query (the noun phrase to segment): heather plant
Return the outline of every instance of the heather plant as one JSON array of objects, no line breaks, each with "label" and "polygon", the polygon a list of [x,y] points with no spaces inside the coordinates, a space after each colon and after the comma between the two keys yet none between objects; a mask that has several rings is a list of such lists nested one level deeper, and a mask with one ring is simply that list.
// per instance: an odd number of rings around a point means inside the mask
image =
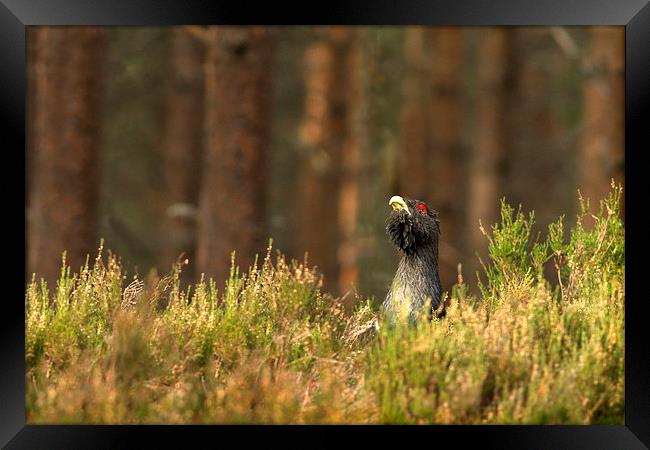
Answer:
[{"label": "heather plant", "polygon": [[[367,382],[376,394],[381,421],[403,423],[623,423],[624,404],[624,228],[618,212],[621,188],[613,185],[612,193],[601,203],[600,212],[592,218],[595,225],[589,230],[583,225],[589,206],[581,199],[581,212],[567,242],[563,237],[563,219],[551,225],[545,242],[531,242],[530,232],[534,218],[532,212],[527,216],[502,202],[501,222],[485,232],[489,245],[489,262],[485,266],[487,285],[481,285],[482,296],[478,299],[466,296],[466,290],[458,285],[444,320],[420,320],[416,327],[402,325],[393,330],[385,327],[380,331],[376,344],[369,351],[369,376]],[[543,265],[553,259],[559,279],[559,289],[555,289],[543,276]]]},{"label": "heather plant", "polygon": [[[325,406],[311,404],[306,400],[325,398],[330,402],[326,408],[334,410],[354,401],[356,379],[348,375],[366,331],[374,322],[369,302],[360,302],[352,314],[346,313],[341,301],[319,291],[323,279],[303,263],[287,262],[281,254],[271,262],[271,247],[259,268],[256,263],[242,276],[234,265],[222,293],[212,280],[201,280],[193,289],[181,290],[179,281],[182,263],[177,264],[171,274],[163,278],[149,277],[134,306],[121,301],[121,284],[126,278],[116,257],[109,254],[107,265],[102,262],[101,248],[92,270],[86,264],[76,276],[65,264],[52,303],[44,283],[31,282],[27,290],[27,326],[26,355],[30,417],[37,422],[195,422],[224,421],[301,422],[304,413],[316,421],[323,420],[318,414]],[[349,420],[349,416],[333,411],[327,420]],[[324,375],[323,368],[336,367]]]},{"label": "heather plant", "polygon": [[531,235],[534,213],[525,214],[502,201],[500,222],[485,230],[489,251],[479,296],[471,296],[463,278],[445,294],[448,305],[445,318],[428,321],[425,314],[414,324],[399,322],[389,327],[373,309],[370,299],[359,298],[350,312],[341,300],[322,291],[322,277],[305,262],[289,261],[269,248],[264,258],[242,272],[233,261],[229,279],[221,286],[203,277],[193,286],[181,287],[180,276],[184,261],[180,261],[162,278],[151,273],[132,303],[123,301],[122,292],[130,280],[117,257],[100,248],[92,266],[89,259],[75,274],[63,258],[61,276],[53,289],[34,277],[26,290],[26,351],[27,411],[29,423],[623,423],[624,404],[624,228],[618,212],[621,187],[615,186],[592,217],[583,198],[575,226],[566,231],[563,218],[550,225],[545,237]]}]

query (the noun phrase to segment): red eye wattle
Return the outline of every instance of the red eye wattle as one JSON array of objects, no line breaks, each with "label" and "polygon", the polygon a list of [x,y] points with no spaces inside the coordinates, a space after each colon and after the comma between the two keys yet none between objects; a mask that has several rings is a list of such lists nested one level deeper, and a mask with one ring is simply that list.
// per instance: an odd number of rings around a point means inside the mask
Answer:
[{"label": "red eye wattle", "polygon": [[416,207],[416,211],[417,211],[422,214],[427,214],[427,207],[423,204],[418,204]]}]

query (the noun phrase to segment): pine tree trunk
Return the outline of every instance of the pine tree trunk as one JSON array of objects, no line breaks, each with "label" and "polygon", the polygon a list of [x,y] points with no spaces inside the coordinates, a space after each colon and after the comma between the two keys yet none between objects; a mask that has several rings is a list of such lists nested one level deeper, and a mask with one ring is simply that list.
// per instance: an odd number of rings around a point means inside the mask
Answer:
[{"label": "pine tree trunk", "polygon": [[[504,116],[507,93],[507,79],[509,67],[509,59],[510,31],[503,28],[492,28],[481,31],[479,48],[478,75],[479,89],[477,103],[477,133],[469,173],[467,216],[467,225],[470,247],[481,256],[485,256],[487,249],[487,241],[479,229],[479,219],[486,229],[497,220],[499,211],[499,202],[502,186],[502,167],[506,142],[506,133]],[[479,265],[472,259],[468,265],[470,269],[464,273],[473,274]]]},{"label": "pine tree trunk", "polygon": [[464,237],[464,212],[465,198],[462,161],[464,160],[462,138],[462,100],[461,95],[463,71],[463,31],[459,28],[435,28],[430,31],[433,45],[432,68],[432,95],[429,118],[432,148],[431,156],[433,161],[431,170],[427,177],[430,182],[429,193],[425,200],[429,200],[440,213],[441,242],[440,247],[440,274],[442,285],[450,288],[456,282],[457,264],[462,261]]},{"label": "pine tree trunk", "polygon": [[[332,291],[339,279],[337,252],[340,240],[339,211],[340,170],[342,166],[342,150],[346,142],[347,116],[346,87],[349,80],[345,61],[352,34],[349,28],[336,27],[323,30],[321,35],[307,48],[305,56],[305,79],[306,89],[304,118],[300,131],[300,140],[303,150],[296,203],[299,209],[298,220],[298,249],[308,254],[309,265],[317,265],[324,276],[324,287]],[[354,164],[354,157],[348,163]]]},{"label": "pine tree trunk", "polygon": [[34,65],[28,69],[33,72],[35,90],[33,102],[34,108],[32,132],[30,143],[35,155],[30,183],[31,187],[30,200],[31,217],[28,233],[28,264],[30,273],[34,273],[52,283],[58,278],[63,250],[67,251],[67,262],[75,272],[84,262],[87,254],[94,255],[97,250],[98,165],[106,43],[104,31],[97,28],[59,27],[39,27],[34,40],[36,56]]},{"label": "pine tree trunk", "polygon": [[584,124],[580,149],[580,186],[583,197],[590,199],[591,211],[597,211],[599,200],[603,198],[608,191],[611,178],[622,184],[624,179],[624,29],[620,27],[598,27],[590,28],[589,43],[586,62],[587,79],[584,84],[583,97]]},{"label": "pine tree trunk", "polygon": [[563,75],[559,70],[563,69],[553,57],[557,49],[551,39],[549,29],[537,27],[522,27],[512,30],[512,85],[508,100],[507,115],[509,123],[507,146],[509,150],[505,175],[504,194],[510,204],[524,204],[525,208],[535,211],[535,220],[539,229],[545,229],[548,224],[555,219],[557,210],[573,207],[573,202],[567,202],[567,185],[563,182],[565,175],[562,169],[567,166],[572,156],[559,144],[568,135],[562,128],[562,123],[554,107],[558,99],[553,83]]},{"label": "pine tree trunk", "polygon": [[409,27],[406,31],[405,43],[406,61],[406,76],[404,84],[404,96],[401,119],[401,151],[397,158],[397,163],[399,167],[399,195],[417,199],[426,200],[430,194],[435,183],[431,182],[431,141],[429,114],[430,98],[428,94],[430,87],[430,62],[425,47],[426,36],[425,29],[421,27]]},{"label": "pine tree trunk", "polygon": [[[344,293],[356,287],[359,278],[358,255],[359,251],[357,243],[356,231],[358,219],[359,201],[359,181],[364,132],[363,125],[364,121],[363,114],[364,88],[362,63],[363,59],[361,44],[362,37],[359,31],[353,31],[345,48],[343,65],[347,74],[348,82],[345,87],[347,103],[346,108],[346,123],[345,140],[342,151],[338,217],[340,240],[338,252],[339,272],[339,292]],[[349,296],[347,304],[351,306],[354,298]]]},{"label": "pine tree trunk", "polygon": [[210,30],[205,73],[205,143],[199,209],[197,264],[200,271],[220,282],[228,277],[231,251],[236,250],[236,265],[245,271],[252,264],[256,253],[264,255],[267,236],[266,215],[267,191],[267,156],[269,144],[269,115],[271,84],[271,66],[273,58],[273,34],[269,29],[260,27],[214,27]]},{"label": "pine tree trunk", "polygon": [[203,141],[204,51],[204,45],[184,27],[174,27],[171,32],[171,85],[167,100],[166,123],[164,132],[163,149],[165,189],[162,246],[159,262],[159,268],[164,271],[168,271],[181,254],[191,262],[183,268],[184,279],[189,282],[193,277],[193,269],[197,264],[194,260],[196,241],[196,213],[200,180],[199,175]]}]

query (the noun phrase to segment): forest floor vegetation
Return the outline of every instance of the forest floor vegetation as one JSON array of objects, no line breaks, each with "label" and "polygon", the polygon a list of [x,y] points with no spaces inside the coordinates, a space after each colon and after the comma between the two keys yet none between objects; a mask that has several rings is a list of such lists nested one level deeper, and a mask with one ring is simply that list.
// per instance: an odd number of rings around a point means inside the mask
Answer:
[{"label": "forest floor vegetation", "polygon": [[471,295],[463,278],[445,293],[448,304],[445,318],[428,321],[425,314],[415,326],[399,323],[393,327],[385,325],[370,299],[359,298],[351,310],[346,309],[343,301],[321,290],[322,277],[305,262],[288,261],[270,248],[264,258],[244,273],[234,266],[223,288],[208,278],[184,289],[180,285],[181,261],[166,277],[148,276],[134,306],[123,301],[122,292],[129,279],[118,258],[100,248],[98,256],[74,274],[65,262],[54,289],[34,277],[26,290],[26,402],[28,423],[435,423],[472,424],[495,423],[560,424],[624,424],[624,327],[625,271],[624,226],[618,211],[622,188],[615,185],[593,217],[582,199],[576,225],[566,231],[562,217],[549,226],[545,238],[531,236],[534,213],[525,214],[503,202],[500,222],[484,230],[490,251],[476,295]]}]

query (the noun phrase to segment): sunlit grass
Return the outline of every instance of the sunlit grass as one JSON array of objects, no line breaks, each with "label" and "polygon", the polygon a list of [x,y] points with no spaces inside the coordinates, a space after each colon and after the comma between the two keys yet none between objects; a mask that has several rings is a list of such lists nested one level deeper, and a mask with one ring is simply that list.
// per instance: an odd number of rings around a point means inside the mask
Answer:
[{"label": "sunlit grass", "polygon": [[[269,251],[263,260],[243,273],[234,267],[224,287],[206,279],[182,291],[179,284],[181,262],[164,278],[149,276],[135,306],[122,306],[122,290],[129,282],[118,258],[100,248],[99,255],[75,274],[64,264],[57,286],[52,290],[35,278],[26,289],[27,422],[33,423],[624,423],[624,228],[618,214],[621,189],[616,187],[603,202],[592,229],[582,227],[586,207],[565,241],[562,219],[550,226],[547,239],[534,242],[529,233],[534,219],[503,204],[501,222],[485,232],[489,242],[490,259],[484,262],[486,277],[479,298],[468,295],[467,285],[458,284],[451,290],[446,318],[385,327],[368,300],[359,299],[353,312],[347,312],[341,301],[321,291],[321,278],[312,268]],[[544,265],[552,264],[556,274],[552,284],[543,277]]]}]

